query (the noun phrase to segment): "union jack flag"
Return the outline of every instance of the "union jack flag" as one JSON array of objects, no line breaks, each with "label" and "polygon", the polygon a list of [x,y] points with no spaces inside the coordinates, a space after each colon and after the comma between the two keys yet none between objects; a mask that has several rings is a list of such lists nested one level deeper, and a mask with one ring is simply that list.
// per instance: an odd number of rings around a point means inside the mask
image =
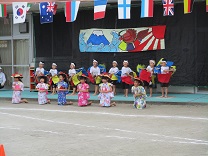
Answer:
[{"label": "union jack flag", "polygon": [[173,16],[174,14],[174,0],[162,0],[163,2],[163,7],[164,9],[163,16]]},{"label": "union jack flag", "polygon": [[48,2],[47,8],[47,12],[54,12],[55,4],[55,2]]}]

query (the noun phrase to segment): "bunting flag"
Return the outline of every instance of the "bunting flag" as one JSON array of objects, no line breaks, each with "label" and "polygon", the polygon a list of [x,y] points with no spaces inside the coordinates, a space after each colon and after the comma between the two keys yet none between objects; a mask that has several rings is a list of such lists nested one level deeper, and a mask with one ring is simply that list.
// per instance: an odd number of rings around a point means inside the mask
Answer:
[{"label": "bunting flag", "polygon": [[53,18],[54,4],[56,3],[50,2],[41,2],[39,6],[40,8],[39,7],[40,11],[40,23],[42,24],[46,23],[50,23],[53,22]]},{"label": "bunting flag", "polygon": [[27,9],[27,13],[30,9],[32,5],[33,4],[29,3],[27,4],[27,8],[26,11]]},{"label": "bunting flag", "polygon": [[141,16],[142,18],[147,17],[153,17],[153,7],[154,3],[153,5],[153,0],[142,0],[141,9]]},{"label": "bunting flag", "polygon": [[206,12],[208,12],[208,0],[206,0]]},{"label": "bunting flag", "polygon": [[0,17],[7,17],[7,13],[6,4],[0,4]]},{"label": "bunting flag", "polygon": [[194,0],[184,0],[184,14],[186,14],[191,13],[193,8]]},{"label": "bunting flag", "polygon": [[95,0],[94,3],[94,20],[101,19],[105,17],[106,6],[107,4],[107,0]]},{"label": "bunting flag", "polygon": [[164,10],[163,8],[164,12],[163,10],[163,16],[173,16],[174,14],[174,0],[163,0],[163,6]]},{"label": "bunting flag", "polygon": [[131,4],[131,0],[118,0],[118,19],[130,19],[130,14]]},{"label": "bunting flag", "polygon": [[13,23],[15,24],[20,23],[24,23],[26,18],[27,8],[27,2],[14,2],[12,3],[13,9]]},{"label": "bunting flag", "polygon": [[58,6],[59,5],[55,4],[54,5],[53,15],[56,15],[57,10]]},{"label": "bunting flag", "polygon": [[80,1],[69,1],[67,2],[66,3],[65,10],[66,22],[72,22],[76,20],[77,14],[79,9]]}]

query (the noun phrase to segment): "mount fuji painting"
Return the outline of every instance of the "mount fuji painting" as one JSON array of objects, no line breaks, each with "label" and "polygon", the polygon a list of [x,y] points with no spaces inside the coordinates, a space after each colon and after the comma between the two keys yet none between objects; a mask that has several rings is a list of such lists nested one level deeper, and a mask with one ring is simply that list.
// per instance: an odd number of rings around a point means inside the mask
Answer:
[{"label": "mount fuji painting", "polygon": [[82,30],[80,31],[79,40],[79,44],[80,52],[138,52],[154,50],[158,50],[165,49],[165,34],[166,26],[163,25],[161,26],[143,27],[139,28],[135,28],[113,29],[90,29]]}]

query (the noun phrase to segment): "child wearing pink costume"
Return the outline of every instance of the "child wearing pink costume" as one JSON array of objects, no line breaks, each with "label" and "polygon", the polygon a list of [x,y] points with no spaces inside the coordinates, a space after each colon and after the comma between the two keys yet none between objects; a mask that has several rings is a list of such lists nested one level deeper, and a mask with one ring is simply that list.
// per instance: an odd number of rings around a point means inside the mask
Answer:
[{"label": "child wearing pink costume", "polygon": [[88,102],[89,97],[90,99],[89,86],[86,82],[87,77],[86,77],[83,73],[81,77],[80,75],[80,83],[77,87],[78,95],[78,106],[83,107],[81,106],[86,106],[91,105],[92,102]]}]

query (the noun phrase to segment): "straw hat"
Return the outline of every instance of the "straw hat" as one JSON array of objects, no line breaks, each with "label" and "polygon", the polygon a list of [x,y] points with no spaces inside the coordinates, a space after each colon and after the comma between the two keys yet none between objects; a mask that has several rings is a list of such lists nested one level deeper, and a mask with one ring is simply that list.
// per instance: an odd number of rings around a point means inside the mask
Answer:
[{"label": "straw hat", "polygon": [[22,74],[15,73],[14,75],[13,73],[11,77],[16,78],[23,78]]}]

